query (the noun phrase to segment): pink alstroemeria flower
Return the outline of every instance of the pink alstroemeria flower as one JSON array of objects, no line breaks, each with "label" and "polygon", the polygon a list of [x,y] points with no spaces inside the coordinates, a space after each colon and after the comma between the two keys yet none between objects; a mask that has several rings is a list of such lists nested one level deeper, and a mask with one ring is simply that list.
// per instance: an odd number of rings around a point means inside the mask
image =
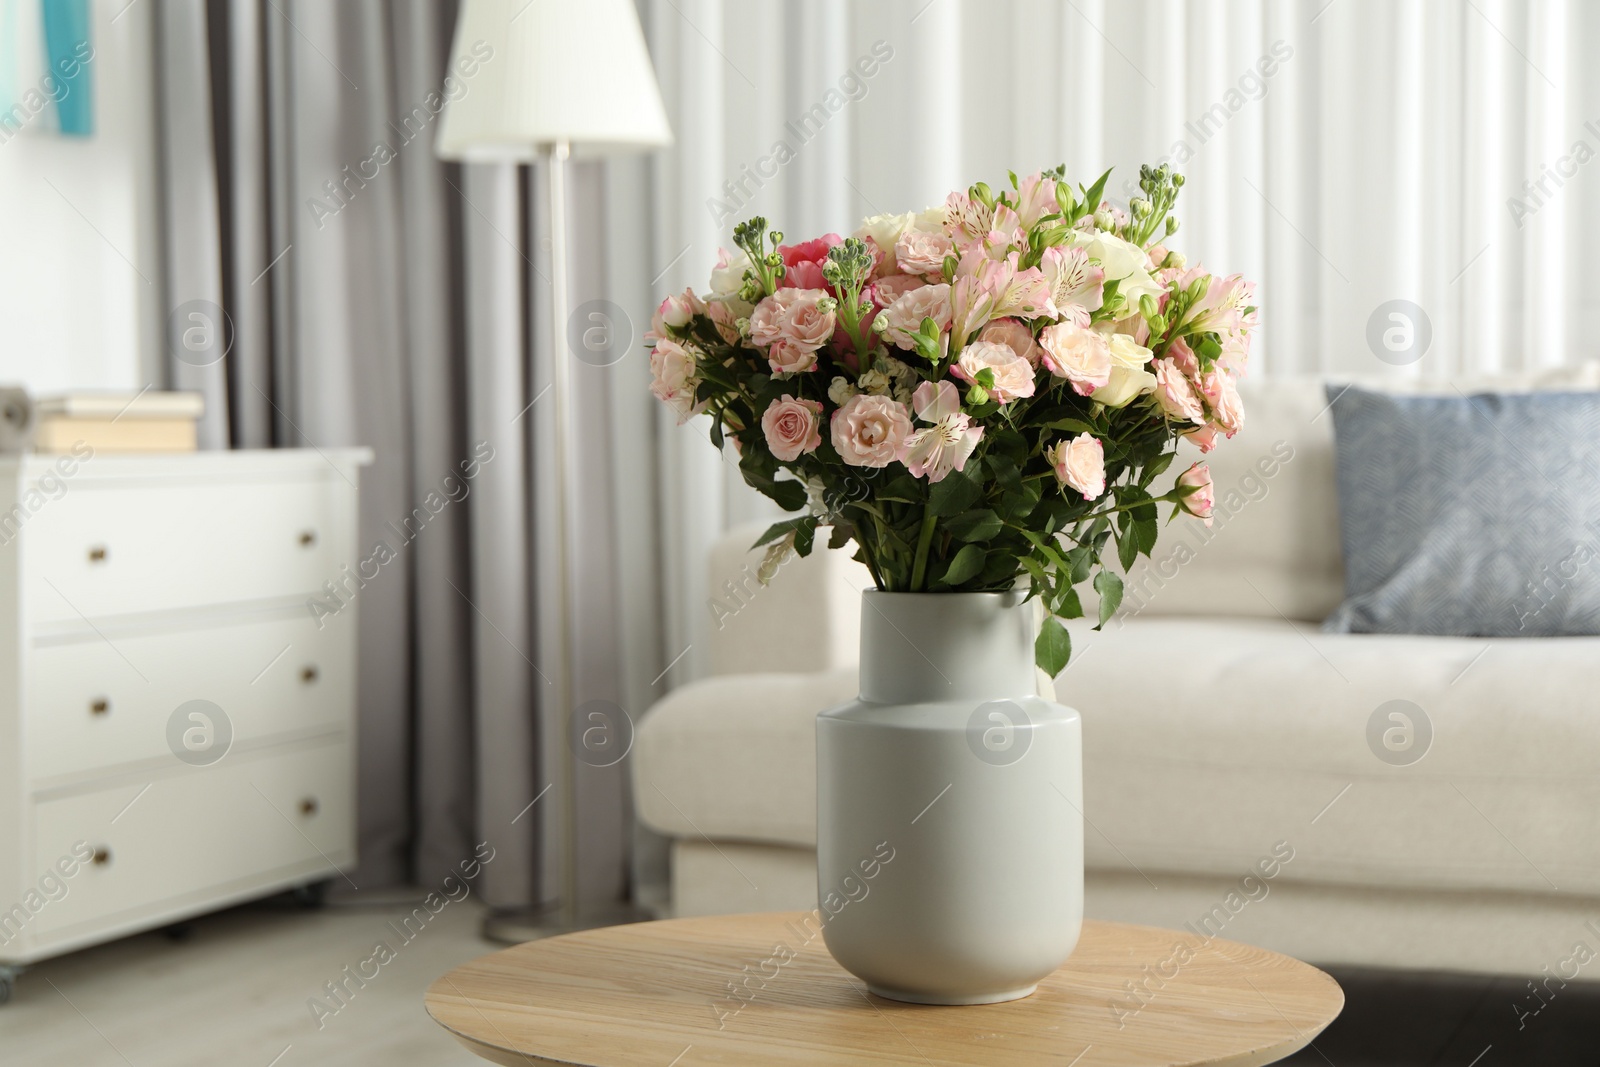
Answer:
[{"label": "pink alstroemeria flower", "polygon": [[959,393],[950,381],[930,382],[924,381],[913,394],[913,407],[919,419],[934,424],[909,436],[905,441],[901,461],[914,477],[927,477],[930,483],[938,483],[953,470],[962,471],[983,434],[982,427],[971,425],[971,417],[960,411]]}]

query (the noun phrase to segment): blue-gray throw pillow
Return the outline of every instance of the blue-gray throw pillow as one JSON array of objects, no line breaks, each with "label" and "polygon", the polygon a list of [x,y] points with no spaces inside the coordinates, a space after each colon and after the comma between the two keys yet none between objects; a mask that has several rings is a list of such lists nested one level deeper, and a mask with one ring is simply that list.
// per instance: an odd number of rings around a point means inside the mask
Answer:
[{"label": "blue-gray throw pillow", "polygon": [[1511,637],[1600,634],[1600,393],[1544,393],[1437,396],[1397,396],[1330,384],[1346,599],[1322,627],[1329,632]]}]

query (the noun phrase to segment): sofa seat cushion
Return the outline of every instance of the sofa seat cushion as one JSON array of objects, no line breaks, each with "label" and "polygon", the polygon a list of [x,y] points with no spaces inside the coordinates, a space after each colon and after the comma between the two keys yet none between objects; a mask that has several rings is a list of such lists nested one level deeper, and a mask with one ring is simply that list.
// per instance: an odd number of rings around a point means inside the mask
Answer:
[{"label": "sofa seat cushion", "polygon": [[855,697],[859,674],[853,665],[824,673],[730,675],[707,678],[678,688],[656,704],[640,721],[631,760],[637,816],[648,826],[672,837],[814,846],[816,794],[815,724],[818,713]]},{"label": "sofa seat cushion", "polygon": [[1283,841],[1294,854],[1275,874],[1289,880],[1368,885],[1595,894],[1600,891],[1600,727],[1589,667],[1600,655],[1600,638],[1500,639],[1322,634],[1313,624],[1271,620],[1149,617],[1111,623],[1102,634],[1081,633],[1077,655],[1056,683],[1058,696],[1084,716],[1086,849],[1089,867],[1141,870],[1159,884],[1158,870],[1245,877]]},{"label": "sofa seat cushion", "polygon": [[[1293,859],[1270,866],[1278,879],[1351,885],[1600,895],[1600,718],[1589,686],[1590,666],[1600,655],[1600,638],[1490,639],[1322,634],[1314,623],[1234,618],[1145,617],[1113,620],[1101,634],[1075,626],[1076,656],[1055,684],[1059,698],[1084,716],[1086,863],[1092,869],[1141,873],[1159,886],[1161,872],[1243,878],[1288,849]],[[648,826],[677,838],[809,846],[815,843],[815,715],[854,696],[857,672],[845,668],[817,675],[738,675],[702,680],[674,691],[641,720],[632,760],[638,815]],[[1411,719],[1411,750],[1404,749],[1406,723],[1388,716],[1397,711]]]}]

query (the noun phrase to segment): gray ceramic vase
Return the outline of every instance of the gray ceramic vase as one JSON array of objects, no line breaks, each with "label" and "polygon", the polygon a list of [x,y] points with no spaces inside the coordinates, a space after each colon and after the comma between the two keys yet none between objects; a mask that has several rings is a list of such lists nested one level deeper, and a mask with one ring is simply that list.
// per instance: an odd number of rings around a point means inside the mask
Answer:
[{"label": "gray ceramic vase", "polygon": [[825,941],[835,959],[881,997],[928,1004],[982,1004],[1022,998],[1071,955],[1080,934],[1083,901],[1082,728],[1078,712],[1040,697],[1032,647],[1038,623],[1037,604],[1023,604],[1019,593],[913,594],[868,591],[863,594],[859,699],[819,715],[817,741],[819,903]]}]

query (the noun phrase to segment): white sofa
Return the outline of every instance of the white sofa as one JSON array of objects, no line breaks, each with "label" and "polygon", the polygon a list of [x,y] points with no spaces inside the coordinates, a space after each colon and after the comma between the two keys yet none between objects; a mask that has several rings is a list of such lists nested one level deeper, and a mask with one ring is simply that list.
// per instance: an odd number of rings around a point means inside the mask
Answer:
[{"label": "white sofa", "polygon": [[[1153,560],[1135,569],[1122,613],[1100,634],[1074,624],[1075,653],[1055,692],[1084,715],[1087,913],[1089,917],[1197,929],[1324,963],[1518,974],[1566,973],[1577,942],[1600,951],[1600,706],[1593,681],[1600,638],[1500,639],[1326,635],[1318,627],[1343,590],[1333,466],[1332,421],[1319,381],[1254,381],[1246,388],[1247,428],[1211,456],[1219,510],[1213,531],[1185,518],[1165,526]],[[839,551],[788,564],[769,588],[739,577],[757,529],[731,533],[711,559],[711,596],[723,604],[712,637],[711,676],[673,691],[641,719],[633,764],[639,818],[671,839],[672,909],[682,915],[815,906],[815,713],[854,694],[858,596],[866,572]],[[1431,746],[1410,766],[1385,762],[1368,732],[1375,710],[1394,699],[1414,702],[1432,728]],[[1593,367],[1540,381],[1478,383],[1503,388],[1594,386]]]}]

